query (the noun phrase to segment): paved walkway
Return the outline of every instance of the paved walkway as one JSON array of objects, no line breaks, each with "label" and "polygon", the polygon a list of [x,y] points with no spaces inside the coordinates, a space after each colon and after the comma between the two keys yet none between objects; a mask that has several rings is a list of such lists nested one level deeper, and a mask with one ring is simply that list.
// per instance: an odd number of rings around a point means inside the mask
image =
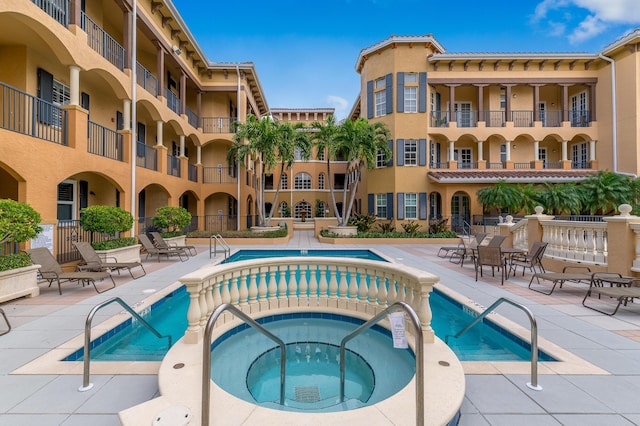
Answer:
[{"label": "paved walkway", "polygon": [[[528,375],[495,374],[489,375],[467,374],[467,389],[460,426],[488,425],[582,425],[640,425],[640,306],[634,303],[611,318],[583,308],[580,303],[586,287],[567,286],[547,296],[527,290],[528,276],[511,278],[501,287],[499,278],[486,277],[476,283],[471,264],[462,268],[436,256],[438,246],[422,245],[361,245],[348,248],[373,248],[402,263],[440,275],[443,284],[487,307],[499,297],[507,297],[529,307],[536,316],[540,335],[607,371],[608,375],[540,375],[538,382],[544,388],[540,393],[527,388]],[[96,387],[88,392],[77,392],[83,378],[78,375],[16,375],[11,372],[83,332],[85,318],[91,308],[102,301],[118,296],[133,305],[148,297],[149,293],[167,286],[181,276],[210,262],[206,246],[200,246],[198,255],[185,262],[173,261],[144,261],[149,275],[133,281],[126,275],[116,276],[117,288],[97,296],[93,289],[66,284],[61,297],[55,288],[41,287],[41,296],[1,304],[15,329],[0,338],[0,426],[39,425],[119,425],[117,412],[159,395],[155,375],[93,375],[92,380]],[[337,248],[320,244],[309,231],[297,231],[294,238],[282,248]],[[498,313],[528,328],[528,320],[519,310],[506,306],[498,309]],[[96,324],[122,310],[114,306],[105,309],[95,319]]]}]

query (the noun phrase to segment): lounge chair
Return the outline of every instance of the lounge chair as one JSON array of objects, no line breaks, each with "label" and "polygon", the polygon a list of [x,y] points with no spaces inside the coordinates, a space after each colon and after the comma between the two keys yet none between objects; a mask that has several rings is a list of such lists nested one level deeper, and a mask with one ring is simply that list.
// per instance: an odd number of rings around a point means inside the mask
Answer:
[{"label": "lounge chair", "polygon": [[[120,269],[127,269],[134,280],[147,274],[143,266],[140,262],[116,262],[103,261],[93,248],[89,242],[75,242],[74,245],[77,248],[85,263],[82,265],[78,265],[78,270],[93,271],[118,271],[118,275],[120,273]],[[141,268],[143,272],[142,275],[134,276],[132,269],[137,267]]]},{"label": "lounge chair", "polygon": [[464,266],[464,260],[468,257],[474,258],[474,250],[476,250],[478,246],[477,240],[472,238],[462,238],[462,246],[456,250],[452,252],[449,258],[449,262],[460,264],[460,266]]},{"label": "lounge chair", "polygon": [[182,262],[188,260],[189,256],[184,248],[175,247],[171,247],[167,249],[157,248],[159,247],[154,246],[149,237],[145,234],[139,234],[138,238],[143,247],[147,253],[147,259],[150,256],[157,256],[159,262],[160,260],[160,256],[165,255],[168,260],[170,256],[178,256]]},{"label": "lounge chair", "polygon": [[[635,298],[640,298],[640,278],[636,277],[624,277],[619,274],[611,274],[595,273],[592,278],[590,286],[582,302],[583,306],[609,316],[615,315],[622,304],[626,305]],[[609,297],[614,299],[618,302],[612,312],[605,311],[586,304],[588,297],[596,294],[597,294],[601,300],[601,296]],[[604,285],[609,283],[611,286]],[[616,287],[613,285],[619,285]]]},{"label": "lounge chair", "polygon": [[[461,240],[459,244],[455,246],[444,246],[440,247],[437,256],[442,258],[451,257],[452,253],[464,249],[464,241],[465,237],[460,237]],[[478,245],[481,243],[487,235],[486,233],[476,233],[474,235]],[[471,235],[468,238],[469,242],[471,239]]]},{"label": "lounge chair", "polygon": [[499,246],[498,247],[482,246],[482,245],[476,248],[477,254],[474,259],[475,271],[475,280],[478,281],[478,271],[481,278],[483,275],[483,266],[490,266],[492,270],[492,275],[495,276],[495,271],[496,267],[501,273],[501,285],[504,285],[504,281],[507,273],[507,266],[506,259],[503,255]]},{"label": "lounge chair", "polygon": [[[48,281],[50,287],[55,280],[58,284],[59,294],[62,294],[61,287],[62,282],[80,281],[83,285],[91,283],[98,294],[115,287],[115,282],[109,272],[98,272],[84,271],[64,272],[61,266],[56,260],[50,251],[44,247],[31,249],[25,251],[30,254],[33,263],[40,265],[39,271],[42,278]],[[97,290],[96,281],[103,280],[107,278],[111,279],[113,285],[105,290]]]},{"label": "lounge chair", "polygon": [[[575,283],[591,283],[593,275],[590,268],[585,266],[565,266],[561,272],[549,272],[535,273],[533,274],[529,283],[528,288],[532,290],[546,295],[550,295],[558,284],[562,289],[562,285],[567,281]],[[541,285],[540,280],[550,281],[552,285],[551,289],[547,292],[537,288],[533,288],[532,285],[534,278],[537,282],[537,284]]]},{"label": "lounge chair", "polygon": [[6,323],[8,329],[1,332],[0,331],[0,336],[1,336],[10,332],[12,327],[3,309],[0,308],[0,313],[4,319]]},{"label": "lounge chair", "polygon": [[180,246],[172,244],[167,243],[163,238],[159,232],[150,232],[154,240],[155,246],[159,248],[162,248],[166,249],[176,247],[185,249],[188,253],[192,256],[196,255],[197,253],[195,246],[191,245]]},{"label": "lounge chair", "polygon": [[513,272],[514,276],[518,267],[522,267],[522,274],[524,277],[525,268],[529,268],[532,273],[536,273],[536,267],[542,273],[546,272],[542,264],[542,259],[548,243],[536,241],[533,244],[528,254],[523,254],[521,255],[515,254],[510,258],[509,273]]}]

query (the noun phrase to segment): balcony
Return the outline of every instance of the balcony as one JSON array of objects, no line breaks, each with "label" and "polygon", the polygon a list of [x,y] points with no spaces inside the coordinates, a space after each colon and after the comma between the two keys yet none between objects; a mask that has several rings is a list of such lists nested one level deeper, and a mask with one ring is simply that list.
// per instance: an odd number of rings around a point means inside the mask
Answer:
[{"label": "balcony", "polygon": [[81,27],[87,34],[87,42],[90,47],[115,66],[121,70],[124,70],[125,54],[125,49],[95,22],[83,12],[81,14]]},{"label": "balcony", "polygon": [[181,173],[180,160],[178,157],[168,154],[167,155],[167,174],[172,176],[179,177],[181,176]]},{"label": "balcony", "polygon": [[140,167],[156,171],[158,166],[157,150],[150,146],[140,142],[137,143],[136,164],[139,168]]},{"label": "balcony", "polygon": [[586,110],[569,110],[569,119],[572,127],[589,127],[591,120],[590,115],[590,111]]},{"label": "balcony", "polygon": [[155,97],[159,96],[158,95],[158,82],[156,77],[149,71],[138,62],[137,61],[137,65],[136,74],[137,84],[143,88]]},{"label": "balcony", "polygon": [[235,133],[233,123],[238,120],[234,117],[203,117],[201,120],[203,129],[203,133]]},{"label": "balcony", "polygon": [[[506,112],[502,110],[487,110],[481,111],[469,110],[467,111],[454,111],[454,120],[459,128],[477,127],[479,121],[484,121],[486,127],[506,127]],[[539,110],[539,119],[543,127],[561,127],[563,120],[563,110]],[[510,122],[513,122],[514,127],[534,127],[534,110],[512,110],[510,116]],[[591,122],[590,110],[568,110],[568,120],[571,124],[571,127],[589,127]],[[444,128],[449,127],[449,111],[432,111],[430,118],[430,127],[435,127]]]},{"label": "balcony", "polygon": [[237,183],[237,178],[233,175],[234,171],[233,167],[225,167],[219,166],[217,167],[203,167],[203,183],[220,184],[233,184]]},{"label": "balcony", "polygon": [[177,115],[181,115],[182,111],[180,98],[170,90],[166,87],[164,89],[165,95],[167,102],[167,107],[177,114]]},{"label": "balcony", "polygon": [[198,182],[198,173],[197,166],[193,164],[189,163],[188,164],[188,180],[192,182]]},{"label": "balcony", "polygon": [[68,26],[69,8],[69,0],[32,0],[32,2],[54,19],[66,28]]},{"label": "balcony", "polygon": [[1,97],[0,112],[0,128],[62,145],[68,145],[67,136],[67,111],[54,104],[50,103],[0,82]]},{"label": "balcony", "polygon": [[192,127],[197,128],[198,128],[199,122],[199,118],[197,114],[193,112],[190,108],[186,107],[186,111],[185,112],[189,123]]},{"label": "balcony", "polygon": [[88,124],[88,152],[97,155],[119,161],[123,161],[123,136],[115,131],[93,122],[89,121]]}]

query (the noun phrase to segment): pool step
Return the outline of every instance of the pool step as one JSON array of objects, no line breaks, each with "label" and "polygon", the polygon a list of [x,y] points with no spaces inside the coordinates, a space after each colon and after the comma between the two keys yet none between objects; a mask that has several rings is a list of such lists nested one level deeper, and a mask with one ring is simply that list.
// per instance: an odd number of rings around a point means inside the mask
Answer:
[{"label": "pool step", "polygon": [[311,230],[315,228],[315,224],[314,224],[313,220],[308,220],[304,222],[298,221],[294,221],[293,225],[293,229],[296,230]]}]

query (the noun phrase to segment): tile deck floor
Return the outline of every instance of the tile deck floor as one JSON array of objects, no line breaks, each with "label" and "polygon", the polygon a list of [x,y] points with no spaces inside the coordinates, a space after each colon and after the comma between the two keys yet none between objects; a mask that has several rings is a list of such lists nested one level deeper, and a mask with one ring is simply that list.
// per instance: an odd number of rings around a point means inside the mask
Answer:
[{"label": "tile deck floor", "polygon": [[[349,248],[372,248],[397,261],[438,275],[443,284],[487,307],[500,297],[507,297],[530,308],[536,317],[540,336],[608,371],[609,375],[540,375],[537,380],[544,390],[537,392],[527,388],[528,375],[495,374],[491,375],[466,374],[466,394],[462,409],[461,426],[492,425],[500,426],[591,425],[640,425],[640,303],[631,304],[611,318],[585,308],[580,305],[587,286],[566,285],[549,296],[533,292],[527,288],[530,275],[512,277],[501,287],[499,279],[486,274],[483,280],[476,282],[472,265],[458,266],[436,256],[439,245],[350,245]],[[85,319],[91,307],[117,295],[132,305],[146,298],[150,289],[158,290],[174,282],[181,276],[210,262],[207,246],[198,246],[198,255],[187,262],[144,260],[148,276],[132,281],[128,275],[114,276],[118,287],[98,296],[92,288],[82,288],[73,284],[63,284],[63,295],[59,296],[56,288],[41,287],[41,295],[31,299],[25,298],[1,304],[12,324],[14,330],[0,338],[0,426],[41,425],[87,426],[119,425],[117,412],[157,396],[158,388],[155,375],[92,375],[93,389],[87,392],[76,391],[82,383],[81,375],[14,375],[12,371],[83,332]],[[292,240],[282,248],[337,248],[336,246],[319,244],[310,231],[296,231]],[[519,310],[507,306],[498,308],[497,312],[524,327],[529,327],[527,318]],[[120,311],[120,307],[108,307],[95,318],[95,324]],[[239,246],[233,248],[259,248],[259,246]]]}]

